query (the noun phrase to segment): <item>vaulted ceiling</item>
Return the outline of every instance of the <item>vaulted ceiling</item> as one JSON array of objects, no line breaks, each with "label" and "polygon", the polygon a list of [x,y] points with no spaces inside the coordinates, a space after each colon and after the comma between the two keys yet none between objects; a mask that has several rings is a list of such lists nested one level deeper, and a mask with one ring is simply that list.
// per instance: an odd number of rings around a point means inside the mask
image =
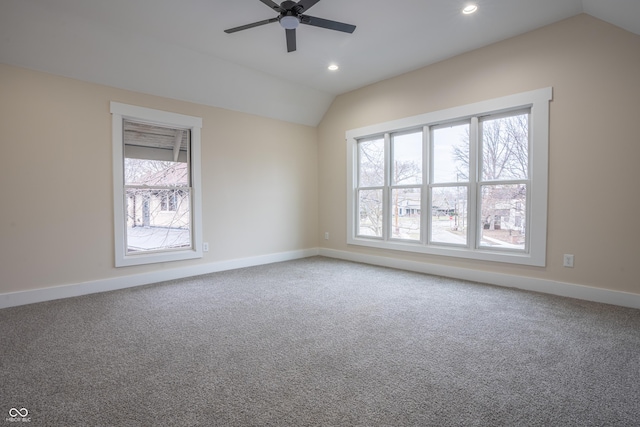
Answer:
[{"label": "vaulted ceiling", "polygon": [[[0,0],[0,62],[125,89],[225,108],[312,126],[319,123],[335,96],[582,13],[586,13],[640,35],[640,0],[321,0],[306,14],[356,25],[357,29],[351,34],[305,25],[297,28],[297,50],[287,54],[284,30],[277,22],[226,35],[225,29],[274,17],[278,14],[258,0]],[[476,14],[461,14],[462,7],[472,2],[479,6]],[[332,63],[339,65],[339,71],[328,71],[327,66]]]}]

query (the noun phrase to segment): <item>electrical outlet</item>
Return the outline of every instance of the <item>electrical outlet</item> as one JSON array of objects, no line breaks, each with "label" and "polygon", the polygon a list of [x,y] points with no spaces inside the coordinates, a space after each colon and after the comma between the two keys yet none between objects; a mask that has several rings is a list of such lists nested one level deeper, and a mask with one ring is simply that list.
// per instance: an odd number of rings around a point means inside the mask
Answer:
[{"label": "electrical outlet", "polygon": [[563,259],[563,265],[564,267],[573,268],[574,266],[574,255],[572,254],[564,254]]},{"label": "electrical outlet", "polygon": [[208,252],[209,250],[209,245],[206,241],[204,244],[203,242],[203,252]]},{"label": "electrical outlet", "polygon": [[324,240],[329,240],[329,232],[325,232],[324,238],[326,239]]}]

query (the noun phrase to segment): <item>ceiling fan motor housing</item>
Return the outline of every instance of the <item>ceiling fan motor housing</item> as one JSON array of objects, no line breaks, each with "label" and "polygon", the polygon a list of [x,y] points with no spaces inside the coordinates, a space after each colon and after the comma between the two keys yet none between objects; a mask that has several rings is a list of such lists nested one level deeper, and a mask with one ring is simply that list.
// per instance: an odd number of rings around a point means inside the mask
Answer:
[{"label": "ceiling fan motor housing", "polygon": [[295,16],[302,11],[298,10],[302,8],[300,7],[296,7],[297,3],[293,1],[289,0],[285,0],[287,1],[283,1],[280,5],[281,9],[283,9],[287,12],[287,16],[290,12],[293,16]]}]

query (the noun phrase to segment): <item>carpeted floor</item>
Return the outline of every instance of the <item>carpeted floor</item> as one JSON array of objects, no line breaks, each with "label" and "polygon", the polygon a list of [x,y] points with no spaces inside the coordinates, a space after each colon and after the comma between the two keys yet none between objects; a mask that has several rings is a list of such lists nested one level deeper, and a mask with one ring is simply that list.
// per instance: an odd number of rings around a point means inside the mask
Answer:
[{"label": "carpeted floor", "polygon": [[25,425],[10,420],[10,408],[27,408],[30,425],[65,426],[267,426],[640,426],[640,310],[629,309],[317,257],[299,260],[213,274],[130,289],[0,310],[0,425]]}]

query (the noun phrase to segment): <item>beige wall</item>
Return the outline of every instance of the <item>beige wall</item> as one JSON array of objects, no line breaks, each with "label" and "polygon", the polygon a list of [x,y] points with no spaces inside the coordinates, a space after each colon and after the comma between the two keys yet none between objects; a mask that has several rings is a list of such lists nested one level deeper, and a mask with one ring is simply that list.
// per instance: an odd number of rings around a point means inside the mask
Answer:
[{"label": "beige wall", "polygon": [[[0,181],[5,189],[0,207],[0,294],[119,277],[153,271],[315,247],[319,244],[331,249],[580,284],[640,294],[639,264],[640,200],[637,186],[640,157],[640,134],[637,123],[640,111],[640,37],[585,15],[580,16],[338,97],[317,129],[220,109],[115,89],[0,64]],[[547,267],[536,268],[346,246],[346,159],[345,130],[548,86],[555,88],[551,108],[549,212]],[[212,247],[203,259],[116,269],[114,265],[112,203],[111,130],[109,100],[202,117],[203,220],[204,238]],[[562,268],[562,253],[575,253],[575,269]],[[331,233],[328,241],[320,238],[326,230]]]},{"label": "beige wall", "polygon": [[[101,86],[0,64],[0,180],[3,190],[0,212],[0,293],[42,288],[124,276],[152,271],[317,247],[317,132],[315,128]],[[119,102],[202,117],[202,177],[204,241],[210,243],[210,251],[200,260],[121,268],[114,268],[111,135],[110,100]]]},{"label": "beige wall", "polygon": [[[586,15],[580,15],[570,19],[338,97],[319,126],[319,233],[330,232],[330,241],[319,240],[322,247],[361,254],[370,254],[415,261],[573,283],[640,294],[640,194],[638,189],[640,164],[640,37]],[[549,86],[553,86],[554,98],[550,105],[550,169],[547,264],[544,268],[518,266],[373,249],[346,245],[346,158],[345,131],[369,125]],[[562,268],[563,253],[575,253],[575,268]]]}]

